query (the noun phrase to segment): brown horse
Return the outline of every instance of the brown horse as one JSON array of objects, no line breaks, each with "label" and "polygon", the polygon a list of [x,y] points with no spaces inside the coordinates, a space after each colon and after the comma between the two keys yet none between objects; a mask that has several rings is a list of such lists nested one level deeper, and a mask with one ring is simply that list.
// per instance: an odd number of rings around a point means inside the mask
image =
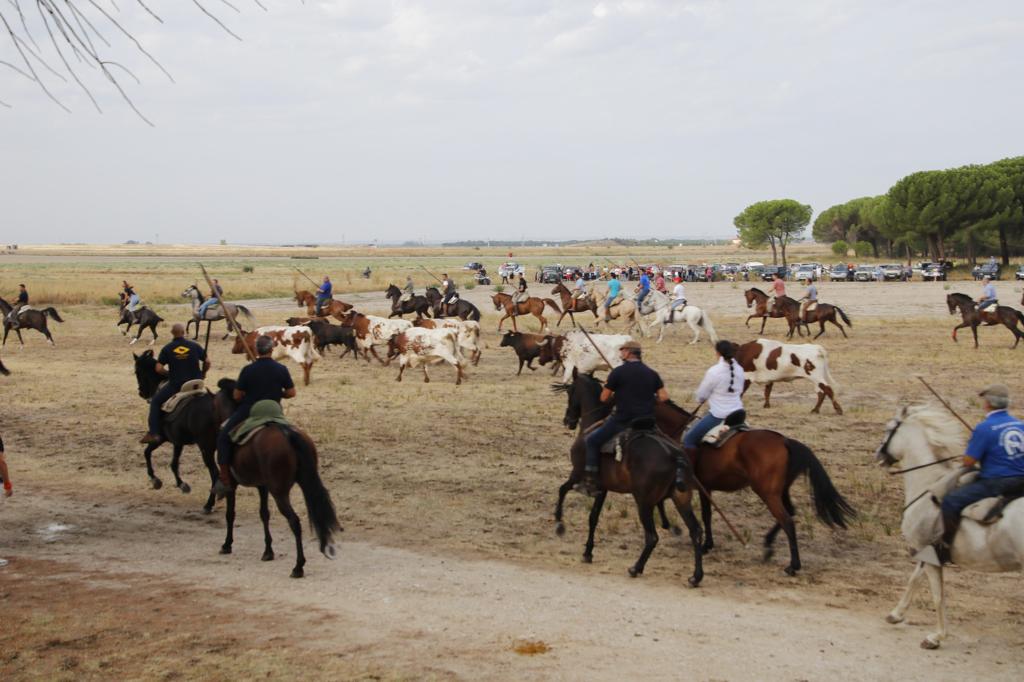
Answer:
[{"label": "brown horse", "polygon": [[[264,428],[243,445],[236,447],[233,457],[231,469],[235,479],[240,485],[256,487],[260,498],[260,517],[264,528],[265,549],[261,559],[266,562],[274,559],[269,524],[268,496],[272,494],[279,511],[287,520],[296,542],[296,563],[291,573],[292,578],[304,577],[305,558],[303,553],[301,522],[290,503],[290,490],[297,482],[305,499],[310,523],[318,538],[321,552],[329,559],[334,559],[336,552],[333,542],[333,535],[341,530],[332,501],[318,474],[317,450],[309,436],[294,427],[274,423]],[[218,382],[219,392],[214,396],[219,423],[233,412],[236,406],[232,396],[236,381],[224,378]],[[233,487],[226,497],[227,536],[219,553],[229,555],[232,551],[236,491]]]},{"label": "brown horse", "polygon": [[749,327],[749,320],[755,318],[762,318],[762,323],[759,333],[763,335],[766,322],[768,318],[780,318],[785,316],[781,312],[777,312],[768,304],[770,297],[767,293],[755,287],[753,287],[744,291],[747,309],[754,307],[754,313],[748,316],[745,323]]},{"label": "brown horse", "polygon": [[[354,307],[352,305],[339,300],[331,299],[321,308],[323,317],[332,316],[339,320],[343,319],[345,313]],[[298,308],[305,306],[307,310],[307,315],[311,317],[315,316],[316,296],[307,290],[295,290],[295,299]]]},{"label": "brown horse", "polygon": [[[595,531],[608,491],[634,496],[644,533],[645,543],[639,559],[628,571],[631,578],[642,574],[646,563],[658,541],[654,520],[654,510],[670,497],[687,526],[694,551],[695,563],[694,574],[687,580],[692,587],[698,586],[703,577],[701,539],[701,529],[692,509],[692,473],[689,491],[679,491],[675,484],[677,461],[655,438],[641,436],[629,442],[620,462],[612,455],[603,455],[600,471],[602,489],[595,498],[590,512],[588,537],[583,557],[585,563],[592,563]],[[572,383],[552,385],[553,390],[568,393],[568,403],[563,423],[573,430],[579,422],[581,428],[570,450],[572,470],[568,479],[560,488],[555,513],[556,531],[560,536],[565,532],[562,520],[564,499],[570,489],[582,478],[585,461],[584,435],[588,428],[605,417],[610,408],[598,400],[602,384],[587,374],[579,374],[574,371]],[[692,415],[672,403],[661,403],[656,408],[656,424],[671,440],[678,442],[684,427]]]},{"label": "brown horse", "polygon": [[[978,349],[978,339],[977,328],[981,325],[991,326],[997,324],[1003,324],[1015,335],[1015,342],[1012,347],[1016,348],[1024,334],[1016,326],[1019,321],[1024,323],[1024,314],[1008,306],[993,305],[982,311],[977,310],[978,304],[967,295],[960,293],[952,293],[947,295],[947,305],[951,316],[959,311],[962,317],[962,322],[953,328],[952,335],[953,340],[957,343],[957,330],[966,327],[970,326],[974,339],[974,347]],[[1021,303],[1024,304],[1024,296]]]},{"label": "brown horse", "polygon": [[573,327],[576,327],[574,313],[580,313],[590,311],[594,316],[595,320],[598,318],[597,305],[592,296],[588,294],[582,298],[576,298],[574,295],[563,283],[559,282],[555,286],[550,293],[553,294],[559,294],[562,310],[562,312],[556,324],[558,327],[566,315],[569,315]]},{"label": "brown horse", "polygon": [[[24,343],[21,333],[21,329],[35,329],[44,335],[51,345],[55,345],[53,338],[47,327],[47,316],[51,317],[58,322],[64,322],[54,307],[48,307],[42,310],[32,309],[21,311],[18,316],[19,327],[15,329],[19,342],[23,347]],[[0,317],[2,317],[4,333],[1,345],[5,345],[9,332],[12,328],[11,323],[8,316],[12,309],[12,305],[0,297]]]},{"label": "brown horse", "polygon": [[805,325],[810,335],[809,323],[818,322],[821,330],[812,338],[816,339],[825,333],[825,322],[830,322],[839,328],[845,338],[849,338],[843,326],[836,320],[837,313],[844,323],[852,329],[852,322],[841,308],[827,303],[817,303],[816,307],[804,313],[805,320],[800,319],[800,302],[788,296],[776,297],[773,312],[781,313],[779,316],[785,317],[789,325],[789,331],[786,338],[792,338],[795,329],[799,330],[801,324]]},{"label": "brown horse", "polygon": [[541,334],[548,328],[547,319],[542,315],[545,305],[551,306],[557,313],[562,314],[561,310],[555,301],[549,298],[530,297],[525,301],[513,305],[511,295],[503,293],[497,293],[491,297],[496,311],[505,311],[505,315],[499,320],[498,329],[500,333],[503,321],[513,316],[513,311],[518,315],[532,314],[539,320]]}]

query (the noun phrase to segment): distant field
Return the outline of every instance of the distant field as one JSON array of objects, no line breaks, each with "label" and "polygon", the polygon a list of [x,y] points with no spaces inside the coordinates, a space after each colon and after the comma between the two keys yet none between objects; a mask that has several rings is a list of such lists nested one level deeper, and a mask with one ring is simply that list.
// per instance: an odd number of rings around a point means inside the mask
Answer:
[{"label": "distant field", "polygon": [[[473,248],[459,249],[396,247],[392,248],[342,247],[307,248],[167,245],[55,245],[51,246],[20,246],[16,255],[0,255],[0,296],[11,297],[20,281],[26,283],[35,302],[57,304],[116,304],[121,279],[128,279],[149,303],[160,304],[180,302],[183,289],[202,280],[197,264],[200,260],[214,277],[220,278],[230,300],[291,296],[294,287],[311,288],[310,282],[297,272],[298,268],[317,281],[326,273],[334,280],[336,293],[382,291],[392,282],[402,283],[409,273],[419,289],[434,281],[424,268],[439,276],[447,270],[464,289],[473,284],[470,274],[461,267],[469,261],[481,261],[494,276],[500,263],[508,259],[508,248]],[[639,248],[629,249],[619,246],[512,249],[513,259],[533,270],[543,264],[588,265],[628,264],[631,259],[662,264],[759,261],[771,263],[769,251],[753,251],[732,246]],[[789,262],[812,261],[828,263],[838,260],[825,245],[801,244],[789,248]],[[368,280],[359,275],[368,265],[374,273]]]}]

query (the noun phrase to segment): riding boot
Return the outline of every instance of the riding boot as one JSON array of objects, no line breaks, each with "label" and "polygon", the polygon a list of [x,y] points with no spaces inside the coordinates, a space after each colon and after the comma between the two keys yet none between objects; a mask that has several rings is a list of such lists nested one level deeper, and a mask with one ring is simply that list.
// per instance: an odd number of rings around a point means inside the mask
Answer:
[{"label": "riding boot", "polygon": [[934,546],[940,562],[944,565],[952,564],[951,548],[960,523],[960,513],[950,514],[944,512],[942,515],[943,525],[943,532],[941,540],[937,543]]},{"label": "riding boot", "polygon": [[684,492],[688,489],[686,478],[687,473],[692,471],[693,464],[697,454],[697,448],[684,447],[676,456],[676,462],[677,466],[676,473],[676,487],[679,491]]},{"label": "riding boot", "polygon": [[601,489],[599,474],[599,470],[593,468],[587,467],[584,472],[583,480],[575,486],[575,490],[591,497],[596,497],[599,493]]},{"label": "riding boot", "polygon": [[229,464],[219,464],[219,477],[214,486],[214,492],[217,499],[223,499],[236,485],[231,474]]}]

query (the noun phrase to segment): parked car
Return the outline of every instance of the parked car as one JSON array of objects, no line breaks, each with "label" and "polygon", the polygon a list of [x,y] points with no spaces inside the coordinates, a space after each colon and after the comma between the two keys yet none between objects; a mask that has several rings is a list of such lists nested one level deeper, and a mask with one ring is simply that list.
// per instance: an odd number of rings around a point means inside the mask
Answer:
[{"label": "parked car", "polygon": [[1020,264],[1015,272],[1015,280],[1024,280],[1024,264]]},{"label": "parked car", "polygon": [[876,281],[876,268],[873,266],[860,266],[856,268],[854,275],[854,281],[867,282]]},{"label": "parked car", "polygon": [[765,267],[761,275],[762,280],[767,281],[771,281],[776,273],[777,273],[785,280],[789,274],[786,266],[769,265]]},{"label": "parked car", "polygon": [[464,265],[462,269],[464,270],[479,271],[484,266],[478,262],[469,262]]},{"label": "parked car", "polygon": [[945,281],[947,278],[947,271],[940,263],[929,263],[923,270],[921,274],[921,279],[924,281]]},{"label": "parked car", "polygon": [[853,279],[854,271],[849,268],[846,264],[837,264],[832,267],[829,275],[830,281],[836,282],[839,281],[852,281]]},{"label": "parked car", "polygon": [[817,280],[817,276],[815,267],[810,265],[802,265],[794,273],[793,279],[797,281],[804,281],[808,279],[815,281]]},{"label": "parked car", "polygon": [[525,274],[525,268],[524,266],[514,262],[506,262],[499,266],[498,271],[499,276],[508,277],[516,276],[520,274]]},{"label": "parked car", "polygon": [[903,277],[903,269],[901,265],[897,264],[885,264],[880,266],[883,279],[887,281],[900,281]]},{"label": "parked car", "polygon": [[535,281],[543,283],[557,283],[562,280],[563,268],[561,265],[545,265],[538,270],[535,276]]},{"label": "parked car", "polygon": [[980,280],[987,276],[994,280],[999,280],[1001,275],[1001,266],[997,263],[986,263],[972,269],[972,274],[975,280]]}]

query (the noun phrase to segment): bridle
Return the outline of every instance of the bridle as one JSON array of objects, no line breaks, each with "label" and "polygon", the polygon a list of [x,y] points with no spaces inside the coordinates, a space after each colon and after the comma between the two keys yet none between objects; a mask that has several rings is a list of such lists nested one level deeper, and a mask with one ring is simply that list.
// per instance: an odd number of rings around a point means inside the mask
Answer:
[{"label": "bridle", "polygon": [[[893,437],[904,421],[897,419],[895,424],[889,432],[886,438],[876,452],[876,457],[886,466],[892,466],[899,461],[889,452],[889,446]],[[888,471],[889,475],[900,475],[920,469],[944,463],[961,457],[961,455],[955,455],[927,463],[895,471]]]}]

